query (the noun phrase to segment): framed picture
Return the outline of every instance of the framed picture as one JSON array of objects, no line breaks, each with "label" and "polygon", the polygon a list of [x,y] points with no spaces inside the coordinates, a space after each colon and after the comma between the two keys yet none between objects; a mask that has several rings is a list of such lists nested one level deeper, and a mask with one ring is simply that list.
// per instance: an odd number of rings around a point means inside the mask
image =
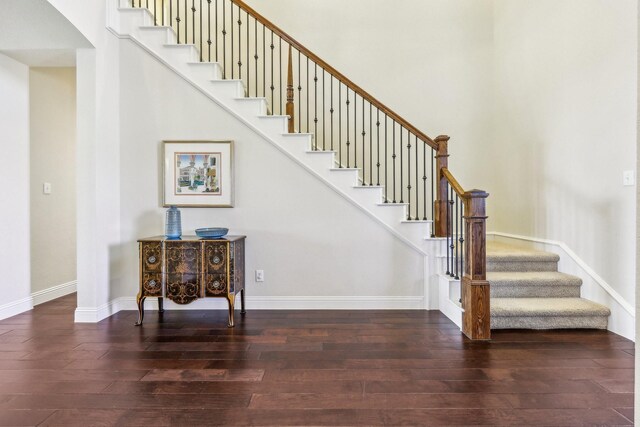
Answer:
[{"label": "framed picture", "polygon": [[164,190],[163,203],[164,207],[172,205],[186,207],[233,207],[233,141],[164,141],[163,151],[164,161]]}]

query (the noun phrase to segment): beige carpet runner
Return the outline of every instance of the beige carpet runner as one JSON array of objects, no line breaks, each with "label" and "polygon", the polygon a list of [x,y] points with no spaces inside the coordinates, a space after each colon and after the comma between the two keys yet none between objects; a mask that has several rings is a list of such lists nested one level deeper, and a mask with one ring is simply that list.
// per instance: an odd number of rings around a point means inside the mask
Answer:
[{"label": "beige carpet runner", "polygon": [[566,329],[585,328],[606,329],[610,311],[607,307],[580,297],[580,288],[583,281],[578,277],[558,272],[558,255],[551,253],[522,248],[490,240],[487,247],[487,279],[490,283],[491,301],[491,329]]}]

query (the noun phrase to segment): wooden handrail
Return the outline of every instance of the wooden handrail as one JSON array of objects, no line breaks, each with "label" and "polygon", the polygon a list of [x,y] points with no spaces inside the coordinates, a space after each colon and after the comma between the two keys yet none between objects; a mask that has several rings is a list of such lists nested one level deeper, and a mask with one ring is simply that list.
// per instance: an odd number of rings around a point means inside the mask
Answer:
[{"label": "wooden handrail", "polygon": [[464,200],[466,200],[468,196],[464,195],[467,193],[465,191],[456,179],[447,168],[442,168],[442,173],[458,196]]},{"label": "wooden handrail", "polygon": [[327,71],[334,77],[343,83],[360,96],[365,99],[397,123],[415,135],[421,140],[437,151],[437,144],[435,141],[412,125],[388,107],[360,87],[319,57],[263,16],[248,5],[242,0],[231,0],[231,3],[236,5],[249,14],[255,19],[292,46]]}]

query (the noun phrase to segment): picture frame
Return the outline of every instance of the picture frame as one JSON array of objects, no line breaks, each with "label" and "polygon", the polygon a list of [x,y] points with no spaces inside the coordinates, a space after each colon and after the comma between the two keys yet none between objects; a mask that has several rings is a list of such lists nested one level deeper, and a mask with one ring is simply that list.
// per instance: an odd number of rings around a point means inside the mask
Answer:
[{"label": "picture frame", "polygon": [[228,208],[233,207],[234,199],[234,174],[233,141],[163,141],[163,206],[196,207],[211,207]]}]

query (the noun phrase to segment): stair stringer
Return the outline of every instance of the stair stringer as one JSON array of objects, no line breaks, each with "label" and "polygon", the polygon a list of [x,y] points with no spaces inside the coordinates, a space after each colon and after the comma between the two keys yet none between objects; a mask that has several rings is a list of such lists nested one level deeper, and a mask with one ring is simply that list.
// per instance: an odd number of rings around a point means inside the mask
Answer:
[{"label": "stair stringer", "polygon": [[[441,264],[438,259],[446,250],[444,239],[430,238],[430,221],[406,221],[406,207],[401,204],[383,203],[379,186],[359,186],[357,169],[335,168],[335,159],[330,158],[331,152],[321,154],[317,151],[312,151],[312,134],[293,134],[285,133],[288,116],[267,116],[268,106],[264,98],[244,98],[244,85],[238,80],[213,80],[219,71],[213,73],[210,88],[203,87],[202,81],[192,77],[195,72],[193,64],[196,59],[188,45],[162,45],[165,49],[176,50],[176,46],[181,46],[183,63],[174,64],[177,60],[175,55],[163,55],[146,45],[140,38],[139,32],[149,32],[148,28],[154,20],[147,9],[118,9],[118,13],[108,15],[107,29],[118,38],[131,41],[190,85],[238,120],[285,155],[378,223],[401,242],[425,257],[424,290],[426,309],[438,309],[438,276]],[[330,162],[324,168],[319,165],[318,157],[323,157]],[[339,176],[351,173],[353,180],[349,186],[344,183],[350,179]],[[111,0],[116,8],[120,0]],[[219,93],[220,84],[225,87],[223,93]],[[172,37],[172,30],[167,30],[168,38]],[[253,113],[247,111],[255,107]],[[370,193],[369,198],[362,193]],[[380,193],[376,200],[375,192]],[[137,17],[141,22],[134,22]],[[196,71],[201,76],[202,70]]]}]

